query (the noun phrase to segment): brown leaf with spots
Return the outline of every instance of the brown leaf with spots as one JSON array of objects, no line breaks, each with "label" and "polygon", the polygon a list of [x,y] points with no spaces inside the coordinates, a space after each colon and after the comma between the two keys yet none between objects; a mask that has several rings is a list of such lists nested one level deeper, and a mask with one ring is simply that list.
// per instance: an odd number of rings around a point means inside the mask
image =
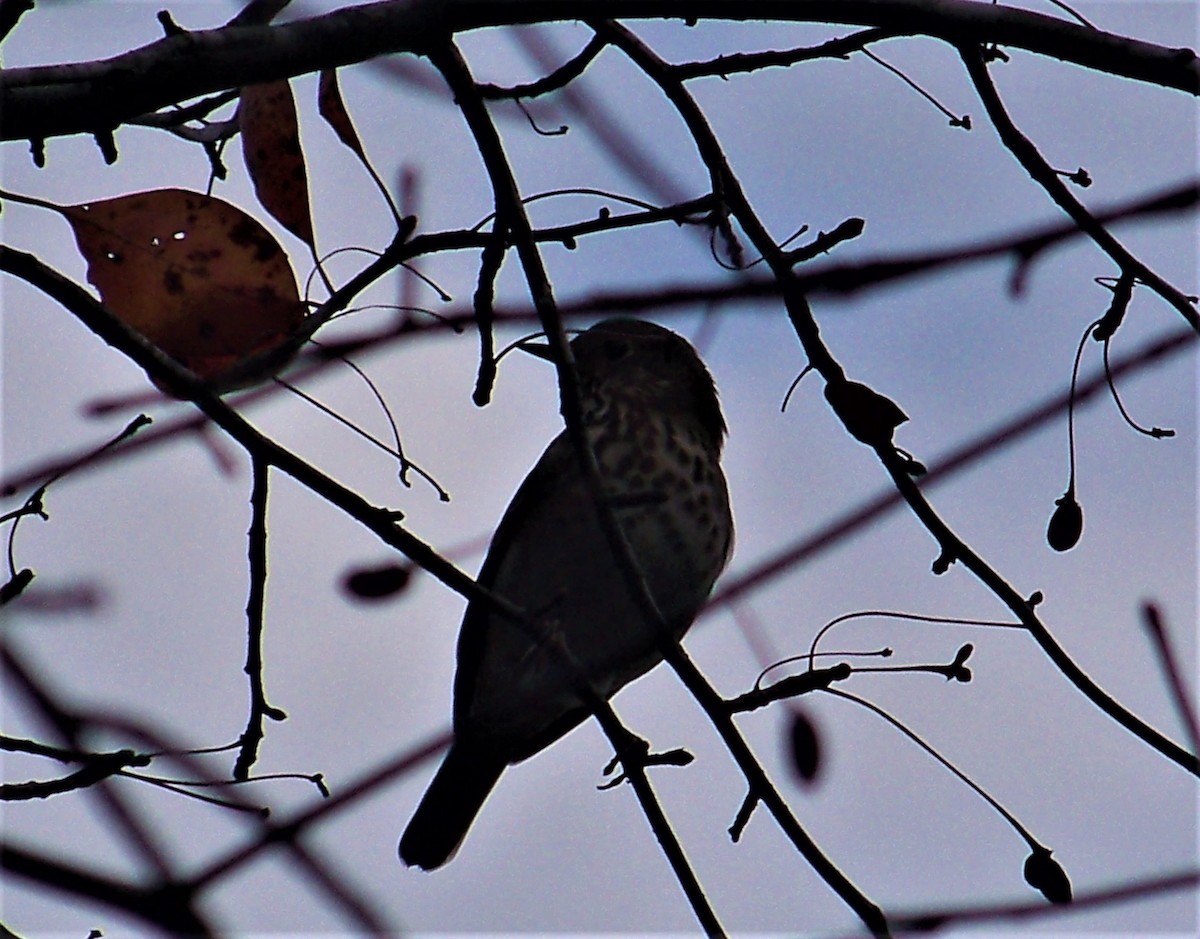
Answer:
[{"label": "brown leaf with spots", "polygon": [[237,385],[274,373],[295,352],[293,342],[305,315],[289,259],[270,232],[239,208],[212,197],[181,189],[162,189],[62,208],[88,266],[88,277],[111,312],[175,360],[218,388],[230,385],[231,370],[251,357],[265,356],[257,375],[238,375]]},{"label": "brown leaf with spots", "polygon": [[260,203],[281,224],[311,247],[314,243],[305,160],[300,143],[296,108],[289,82],[280,81],[243,87],[240,94],[239,119],[244,159]]}]

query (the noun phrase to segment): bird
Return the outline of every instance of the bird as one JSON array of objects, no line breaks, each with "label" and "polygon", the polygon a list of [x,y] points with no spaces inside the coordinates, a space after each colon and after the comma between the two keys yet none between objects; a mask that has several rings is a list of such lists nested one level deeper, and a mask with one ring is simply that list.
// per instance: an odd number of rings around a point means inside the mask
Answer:
[{"label": "bird", "polygon": [[[691,344],[678,334],[647,320],[607,318],[578,334],[570,344],[580,389],[582,427],[594,453],[606,506],[598,508],[575,446],[565,429],[552,441],[517,490],[494,535],[476,581],[524,612],[524,625],[504,616],[485,600],[470,599],[459,632],[453,706],[453,742],[400,839],[399,856],[405,864],[432,871],[451,860],[505,769],[540,752],[591,716],[581,681],[604,701],[662,661],[663,628],[678,642],[703,606],[732,551],[733,523],[727,486],[720,460],[727,429],[712,376]],[[600,512],[615,519],[641,578],[641,585],[618,560]],[[548,359],[548,346],[522,346]],[[659,615],[646,611],[647,590]]]}]

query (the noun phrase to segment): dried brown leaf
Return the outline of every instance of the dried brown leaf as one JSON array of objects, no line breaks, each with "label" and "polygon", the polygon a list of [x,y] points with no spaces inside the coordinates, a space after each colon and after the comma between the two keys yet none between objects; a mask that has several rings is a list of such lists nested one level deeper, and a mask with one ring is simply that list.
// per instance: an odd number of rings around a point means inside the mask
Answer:
[{"label": "dried brown leaf", "polygon": [[320,72],[318,91],[318,109],[320,114],[335,132],[341,142],[349,148],[366,164],[367,160],[364,149],[342,98],[338,81],[336,69],[327,69]]},{"label": "dried brown leaf", "polygon": [[239,115],[244,160],[260,203],[281,224],[311,247],[314,243],[305,159],[300,142],[296,108],[289,82],[279,81],[242,87]]},{"label": "dried brown leaf", "polygon": [[212,197],[182,189],[162,189],[62,208],[88,265],[88,280],[98,289],[105,305],[121,320],[200,377],[213,382],[239,362],[281,346],[301,325],[305,312],[287,256],[269,231],[237,207]]}]

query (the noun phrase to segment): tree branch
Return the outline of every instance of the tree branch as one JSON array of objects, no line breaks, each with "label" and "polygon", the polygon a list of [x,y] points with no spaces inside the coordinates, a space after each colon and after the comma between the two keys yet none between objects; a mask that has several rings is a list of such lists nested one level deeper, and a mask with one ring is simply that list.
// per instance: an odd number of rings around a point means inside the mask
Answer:
[{"label": "tree branch", "polygon": [[240,25],[182,33],[102,61],[0,70],[0,139],[42,140],[67,134],[108,132],[136,116],[185,100],[242,85],[265,82],[403,52],[422,54],[448,35],[495,26],[605,18],[755,20],[865,26],[936,38],[955,45],[998,43],[1116,75],[1200,95],[1200,63],[1192,50],[1170,48],[1115,35],[1043,14],[966,0],[520,0],[384,0],[280,25]]},{"label": "tree branch", "polygon": [[76,898],[83,897],[102,905],[137,917],[164,930],[168,935],[211,936],[216,935],[192,909],[185,895],[163,888],[145,888],[112,878],[105,874],[89,871],[63,860],[36,853],[10,841],[0,844],[0,866],[10,874],[59,891]]},{"label": "tree branch", "polygon": [[1036,182],[1043,187],[1058,206],[1107,254],[1120,266],[1121,271],[1143,281],[1179,312],[1194,329],[1200,332],[1200,316],[1189,299],[1178,289],[1164,280],[1137,258],[1091,214],[1074,195],[1029,139],[1013,123],[992,80],[982,53],[978,47],[962,46],[959,50],[969,75],[1002,142]]},{"label": "tree branch", "polygon": [[273,465],[372,531],[375,535],[467,599],[477,599],[510,616],[520,619],[520,612],[478,584],[424,542],[400,526],[398,513],[372,504],[260,432],[202,383],[110,314],[91,295],[31,255],[0,244],[0,269],[22,278],[55,299],[105,341],[119,349],[165,387],[193,401],[202,412],[225,431],[249,453]]}]

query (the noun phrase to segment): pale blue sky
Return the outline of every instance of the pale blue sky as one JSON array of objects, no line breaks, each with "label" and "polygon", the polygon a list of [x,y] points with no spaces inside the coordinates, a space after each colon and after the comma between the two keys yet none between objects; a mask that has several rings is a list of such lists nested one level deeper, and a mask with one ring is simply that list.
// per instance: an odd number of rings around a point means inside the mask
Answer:
[{"label": "pale blue sky", "polygon": [[[149,720],[194,747],[232,741],[245,723],[244,626],[248,468],[239,457],[232,477],[193,439],[53,487],[49,524],[23,523],[16,554],[47,586],[98,583],[107,601],[93,617],[12,616],[18,646],[71,702]],[[1045,546],[1044,525],[1067,480],[1065,419],[931,493],[936,508],[1021,592],[1044,591],[1043,615],[1060,642],[1109,692],[1174,739],[1184,739],[1137,617],[1142,599],[1160,601],[1195,688],[1196,456],[1195,358],[1190,353],[1119,386],[1134,416],[1178,431],[1166,442],[1135,436],[1106,399],[1078,411],[1079,493],[1087,519],[1083,543],[1063,556]],[[948,245],[1058,219],[1048,199],[999,145],[952,49],[908,38],[875,47],[957,113],[971,113],[975,130],[960,131],[895,77],[860,56],[692,85],[766,223],[781,237],[803,224],[827,230],[851,215],[867,219],[864,237],[838,250],[837,260]],[[1104,718],[1056,674],[1031,640],[1015,631],[874,624],[842,626],[828,649],[896,648],[895,662],[948,661],[963,641],[976,644],[968,686],[929,676],[862,676],[847,685],[909,724],[1008,807],[1066,866],[1078,891],[1196,864],[1195,781]],[[413,931],[691,932],[695,922],[629,790],[595,791],[611,748],[590,723],[504,777],[456,860],[432,876],[400,867],[395,842],[428,779],[431,765],[314,832],[314,844],[397,923]],[[346,568],[387,557],[369,533],[279,474],[273,475],[266,645],[268,695],[290,718],[268,727],[259,772],[324,772],[333,789],[449,722],[454,643],[464,601],[426,577],[395,605],[350,606],[337,589]],[[815,307],[824,336],[851,376],[892,397],[910,414],[896,441],[928,464],[983,428],[1066,387],[1077,340],[1111,296],[1092,282],[1115,267],[1081,241],[1040,260],[1021,299],[1007,295],[1008,264],[988,263]],[[806,702],[828,748],[823,785],[803,793],[791,783],[780,746],[787,715],[766,710],[740,719],[741,726],[818,842],[885,909],[1036,898],[1020,879],[1025,847],[982,802],[877,718],[828,696]],[[301,402],[284,396],[249,413],[261,427],[370,499],[401,509],[410,530],[444,551],[488,532],[559,422],[551,370],[519,355],[504,360],[492,405],[470,404],[477,347],[472,335],[419,342],[362,360],[394,409],[408,453],[453,493],[448,505],[421,483],[403,490],[389,461]],[[731,431],[726,460],[738,527],[735,575],[886,486],[875,457],[837,427],[815,380],[806,378],[783,416],[778,402],[805,360],[781,310],[727,308],[702,351],[718,382]],[[652,778],[724,924],[733,932],[829,935],[853,930],[856,921],[759,811],[737,846],[726,835],[745,789],[711,729],[668,670],[660,668],[614,699],[626,723],[660,747],[686,746],[698,759],[689,769],[657,769]],[[1178,183],[1196,172],[1195,103],[1187,97],[1015,52],[993,74],[1016,120],[1057,167],[1086,166],[1096,184],[1078,195],[1096,207]],[[81,414],[86,401],[148,388],[139,370],[30,288],[3,279],[3,462],[5,473],[107,438],[129,415],[99,421]],[[932,577],[936,545],[903,510],[754,595],[749,606],[776,650],[799,654],[826,620],[860,608],[993,618],[1006,612],[960,567]],[[468,227],[491,211],[486,180],[457,111],[362,67],[342,72],[343,93],[368,151],[389,180],[403,163],[419,172],[421,231]],[[199,150],[144,130],[120,131],[121,161],[107,168],[87,138],[51,140],[40,172],[19,142],[4,149],[3,188],[69,204],[156,186],[204,187],[207,164]],[[721,278],[701,239],[668,224],[644,233],[582,239],[576,252],[547,246],[545,259],[563,300],[597,291]],[[390,220],[369,181],[315,115],[315,76],[295,80],[320,247],[386,245]],[[41,4],[4,44],[8,67],[111,55],[159,36],[154,3]],[[500,125],[525,192],[587,184],[648,198],[646,190],[598,157],[586,128],[550,103],[534,111],[573,128],[565,137],[536,137],[518,115]],[[337,932],[340,923],[304,880],[274,861],[246,870],[205,905],[216,921],[260,932]],[[611,49],[590,69],[585,83],[694,197],[706,180],[676,118]],[[122,846],[88,800],[71,796],[5,807],[4,833],[127,871]],[[813,42],[849,29],[644,24],[637,31],[672,61]],[[240,821],[143,786],[124,786],[157,821],[184,867],[200,865],[238,841]],[[21,935],[129,934],[120,919],[6,884],[2,916]],[[728,611],[713,611],[689,634],[687,649],[724,694],[747,690],[761,667]],[[1192,3],[1079,3],[1100,27],[1171,45],[1196,45]],[[1195,900],[1176,897],[1055,921],[1050,930],[1168,935],[1195,928]],[[1186,292],[1197,292],[1194,219],[1121,228],[1126,243]],[[2,237],[83,283],[85,272],[64,222],[50,214],[5,204]],[[519,81],[536,75],[514,43],[490,34],[462,41],[480,80]],[[379,434],[386,430],[371,396],[350,373],[333,373],[307,389]],[[1174,312],[1140,290],[1113,354],[1179,325]],[[474,290],[476,253],[421,262],[460,305]],[[218,194],[262,218],[234,146]],[[282,813],[316,798],[306,783],[287,780],[253,790]],[[605,201],[579,198],[535,207],[534,221],[591,216]],[[211,2],[172,9],[184,27],[218,25],[235,6]],[[564,53],[587,41],[583,26],[562,25],[545,33]],[[6,760],[5,782],[47,775],[53,767]],[[39,729],[6,701],[6,732],[28,736]],[[510,302],[526,296],[510,260],[500,290]],[[281,233],[301,277],[309,270],[299,243]],[[695,337],[698,316],[662,320]],[[333,265],[342,278],[363,261],[354,255]],[[394,303],[394,281],[370,298]],[[474,572],[479,555],[455,559]],[[362,313],[350,328],[383,319]]]}]

